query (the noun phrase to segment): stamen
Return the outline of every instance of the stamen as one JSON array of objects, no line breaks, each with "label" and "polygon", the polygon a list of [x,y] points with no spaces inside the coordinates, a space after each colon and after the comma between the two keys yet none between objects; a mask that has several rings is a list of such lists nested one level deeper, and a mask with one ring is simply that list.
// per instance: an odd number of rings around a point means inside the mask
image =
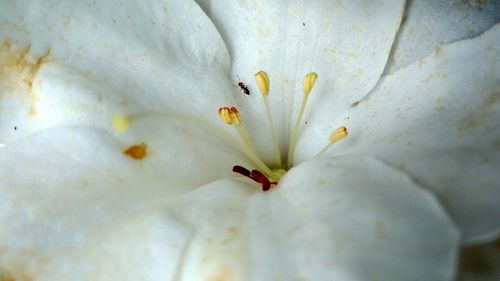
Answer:
[{"label": "stamen", "polygon": [[287,168],[291,167],[293,163],[293,159],[295,147],[299,133],[300,133],[300,128],[302,117],[306,107],[309,95],[314,85],[317,78],[317,73],[311,72],[305,76],[304,81],[303,87],[304,95],[300,109],[297,117],[292,135],[290,141],[287,159]]},{"label": "stamen", "polygon": [[329,138],[329,142],[316,156],[316,157],[320,157],[321,156],[328,150],[337,142],[343,139],[348,136],[348,132],[346,127],[341,127],[339,128],[338,128],[331,133]]},{"label": "stamen", "polygon": [[314,85],[317,78],[317,73],[313,72],[307,74],[304,79],[303,90],[305,95],[309,95]]},{"label": "stamen", "polygon": [[219,108],[218,113],[220,117],[224,123],[230,125],[234,124],[239,125],[241,124],[241,119],[238,110],[234,107],[228,108],[230,107],[223,107]]},{"label": "stamen", "polygon": [[241,124],[241,120],[240,115],[238,111],[235,107],[231,107],[229,110],[229,114],[231,118],[232,119],[234,124],[239,126]]},{"label": "stamen", "polygon": [[113,125],[115,129],[118,133],[121,133],[126,132],[129,126],[129,118],[125,115],[116,113],[113,117]]},{"label": "stamen", "polygon": [[268,75],[267,74],[265,71],[260,71],[255,74],[255,77],[256,81],[259,90],[262,95],[267,96],[269,93],[270,84]]},{"label": "stamen", "polygon": [[235,125],[234,127],[240,136],[246,149],[250,151],[255,154],[257,154],[255,149],[252,144],[248,134],[244,128],[240,126],[242,122],[241,117],[238,110],[234,107],[228,108],[230,107],[223,107],[219,108],[218,112],[223,122],[229,125]]},{"label": "stamen", "polygon": [[268,120],[269,126],[271,131],[271,135],[275,153],[276,161],[281,168],[282,165],[280,148],[277,139],[273,124],[271,111],[269,107],[268,99],[270,84],[268,74],[264,71],[260,71],[254,75],[260,92],[263,98]]},{"label": "stamen", "polygon": [[[119,116],[118,121],[120,118],[125,119],[126,129],[130,123],[136,121],[146,118],[152,118],[179,119],[192,123],[205,128],[221,138],[237,149],[247,157],[251,161],[255,164],[255,166],[266,174],[273,178],[278,178],[272,170],[265,165],[259,157],[244,147],[232,136],[210,122],[202,118],[190,115],[173,112],[149,112],[145,113],[140,113],[132,115],[127,115],[115,114]],[[115,125],[115,118],[113,118],[113,121],[115,128],[122,128]],[[121,122],[116,122],[119,124]]]},{"label": "stamen", "polygon": [[234,107],[222,107],[218,109],[218,113],[224,123],[229,125],[233,125],[240,137],[243,143],[244,148],[243,148],[242,152],[249,157],[252,162],[260,169],[270,176],[275,176],[271,169],[268,168],[260,159],[257,155],[256,151],[252,144],[249,136],[245,129],[241,126],[242,120],[238,110]]},{"label": "stamen", "polygon": [[329,138],[330,142],[335,143],[348,136],[348,132],[346,127],[341,127],[339,128],[338,128],[332,132]]}]

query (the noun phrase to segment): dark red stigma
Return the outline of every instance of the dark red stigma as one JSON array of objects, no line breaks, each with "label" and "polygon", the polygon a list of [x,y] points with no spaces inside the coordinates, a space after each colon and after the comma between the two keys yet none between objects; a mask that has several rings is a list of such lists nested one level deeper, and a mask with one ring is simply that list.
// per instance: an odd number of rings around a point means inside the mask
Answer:
[{"label": "dark red stigma", "polygon": [[238,173],[255,181],[256,182],[260,183],[262,186],[262,190],[267,192],[270,188],[272,183],[273,184],[277,184],[277,182],[272,182],[263,174],[259,171],[257,170],[253,170],[251,171],[241,166],[235,165],[232,170],[234,172]]}]

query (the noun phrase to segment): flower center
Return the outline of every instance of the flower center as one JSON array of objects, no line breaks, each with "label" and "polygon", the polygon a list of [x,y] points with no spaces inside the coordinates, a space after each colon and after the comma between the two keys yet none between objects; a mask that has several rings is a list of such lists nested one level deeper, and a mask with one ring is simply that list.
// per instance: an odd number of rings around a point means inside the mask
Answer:
[{"label": "flower center", "polygon": [[[233,172],[249,178],[256,182],[262,184],[262,191],[268,191],[272,186],[276,186],[281,178],[293,165],[293,157],[298,137],[300,133],[303,114],[305,110],[309,96],[317,79],[317,74],[314,72],[307,74],[304,79],[303,90],[304,95],[290,139],[285,162],[281,158],[281,152],[273,124],[272,117],[272,112],[269,106],[268,98],[270,86],[270,81],[267,73],[263,71],[259,71],[255,75],[256,82],[263,99],[269,127],[271,131],[270,135],[272,139],[276,163],[278,163],[278,167],[270,168],[261,160],[257,152],[250,139],[249,135],[243,126],[243,120],[237,108],[233,107],[223,107],[219,108],[218,113],[221,119],[225,124],[233,126],[239,135],[243,145],[240,149],[254,164],[258,169],[250,170],[238,165],[233,166]],[[337,142],[344,138],[349,134],[345,127],[340,127],[333,131],[330,135],[328,144],[321,150],[317,153],[316,157],[321,156]]]},{"label": "flower center", "polygon": [[[150,116],[159,116],[167,118],[173,118],[182,119],[188,122],[193,122],[206,127],[220,136],[240,151],[254,164],[256,169],[250,170],[239,165],[234,165],[232,171],[248,178],[261,185],[263,191],[267,191],[276,186],[281,178],[294,164],[294,152],[298,137],[301,129],[302,119],[309,97],[317,78],[317,74],[313,72],[306,75],[304,79],[303,88],[303,98],[291,136],[290,135],[289,145],[286,151],[287,159],[282,159],[282,154],[273,124],[272,115],[272,110],[269,105],[268,98],[270,91],[270,81],[267,73],[262,70],[255,74],[256,83],[263,99],[269,127],[271,131],[269,135],[272,140],[275,159],[277,166],[269,166],[262,160],[254,146],[248,133],[244,127],[244,121],[236,107],[222,107],[218,109],[218,114],[223,123],[234,127],[240,138],[240,143],[226,132],[207,121],[193,116],[177,113],[153,112],[127,116],[122,114],[115,114],[113,117],[113,124],[116,132],[122,133],[127,131],[130,123],[139,119]],[[317,153],[315,157],[320,157],[336,143],[344,138],[349,134],[345,127],[339,127],[330,134],[328,143]],[[145,143],[135,144],[124,151],[125,154],[137,160],[143,159],[147,154],[147,147]]]}]

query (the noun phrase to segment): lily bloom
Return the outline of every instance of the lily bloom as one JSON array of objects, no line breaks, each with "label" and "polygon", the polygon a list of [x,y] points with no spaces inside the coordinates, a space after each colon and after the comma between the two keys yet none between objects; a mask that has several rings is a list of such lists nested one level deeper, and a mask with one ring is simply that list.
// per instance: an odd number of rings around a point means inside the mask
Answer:
[{"label": "lily bloom", "polygon": [[[418,18],[434,5],[418,3],[408,9],[403,1],[199,1],[19,1],[3,1],[0,19],[0,279],[7,280],[453,280],[457,265],[457,252],[461,245],[488,242],[498,237],[500,204],[499,94],[500,24],[473,9],[469,19],[478,29],[464,37],[460,28],[442,31],[439,19],[421,24]],[[423,43],[412,39],[430,26],[442,35]],[[464,21],[462,10],[454,10],[450,18]],[[480,7],[486,14],[497,7]]]}]

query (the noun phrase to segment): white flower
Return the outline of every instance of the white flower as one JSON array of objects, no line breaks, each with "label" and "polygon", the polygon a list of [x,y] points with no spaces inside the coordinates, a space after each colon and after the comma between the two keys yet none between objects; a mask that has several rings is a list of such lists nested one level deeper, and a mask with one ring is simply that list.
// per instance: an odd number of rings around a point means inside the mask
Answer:
[{"label": "white flower", "polygon": [[[490,240],[498,235],[500,143],[500,75],[496,72],[500,62],[500,25],[472,7],[468,20],[477,28],[468,40],[452,42],[466,37],[459,27],[449,32],[432,3],[420,2],[408,9],[406,23],[392,48],[405,10],[403,1],[216,1],[197,4],[187,1],[2,1],[0,16],[0,142],[6,145],[0,149],[0,272],[2,280],[258,280],[450,280],[454,275],[458,245]],[[257,153],[268,166],[276,160],[264,104],[252,76],[259,70],[268,72],[270,83],[269,102],[280,147],[287,148],[302,95],[302,78],[311,71],[319,73],[301,124],[292,167],[270,192],[262,192],[259,185],[230,171],[235,164],[254,169],[254,163],[227,141],[238,136],[218,119],[217,108],[236,105]],[[345,125],[350,134],[318,159],[314,157],[328,142],[329,133]],[[238,76],[249,86],[249,97],[233,87]],[[413,37],[427,29],[443,36],[429,36],[429,43]],[[466,11],[453,6],[451,16],[458,24]],[[111,121],[117,112],[128,116],[117,120],[123,132],[116,132]],[[424,24],[418,21],[420,13],[428,19]],[[485,13],[497,8],[485,5]],[[447,44],[435,49],[439,40]]]}]

